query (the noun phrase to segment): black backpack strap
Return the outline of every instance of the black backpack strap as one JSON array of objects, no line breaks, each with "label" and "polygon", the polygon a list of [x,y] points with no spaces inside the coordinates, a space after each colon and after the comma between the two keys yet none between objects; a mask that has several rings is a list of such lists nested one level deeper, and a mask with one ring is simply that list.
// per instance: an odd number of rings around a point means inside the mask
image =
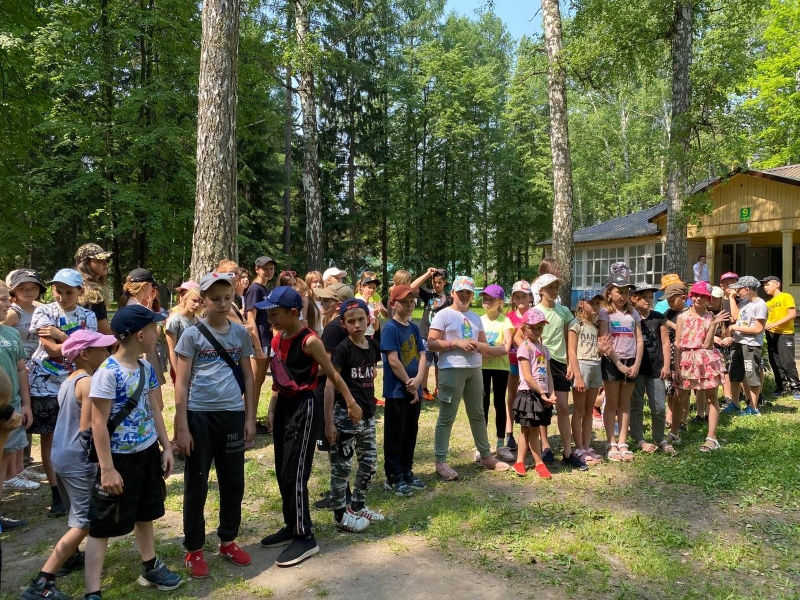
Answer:
[{"label": "black backpack strap", "polygon": [[146,376],[144,363],[138,359],[139,367],[139,382],[134,393],[128,400],[124,406],[108,423],[109,435],[111,436],[114,432],[135,407],[138,403],[144,389]]},{"label": "black backpack strap", "polygon": [[243,394],[244,392],[244,384],[242,380],[240,380],[240,366],[235,362],[233,360],[229,353],[223,348],[219,341],[209,330],[202,321],[195,325],[201,333],[209,342],[219,355],[233,372]]}]

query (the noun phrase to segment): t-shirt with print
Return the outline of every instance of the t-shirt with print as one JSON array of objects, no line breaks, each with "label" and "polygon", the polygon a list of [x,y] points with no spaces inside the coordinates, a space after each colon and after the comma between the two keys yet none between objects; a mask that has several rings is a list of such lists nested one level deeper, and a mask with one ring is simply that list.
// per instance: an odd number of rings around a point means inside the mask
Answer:
[{"label": "t-shirt with print", "polygon": [[410,321],[406,326],[395,319],[391,319],[381,329],[380,349],[383,354],[383,398],[405,398],[409,396],[404,382],[397,378],[392,370],[388,360],[388,352],[396,352],[409,378],[417,377],[420,354],[423,347],[421,334],[417,325]]},{"label": "t-shirt with print", "polygon": [[175,335],[176,340],[180,340],[184,332],[191,327],[195,325],[198,321],[196,317],[191,319],[177,312],[173,312],[169,316],[166,322],[165,328],[166,332],[169,332]]},{"label": "t-shirt with print", "polygon": [[544,327],[542,335],[542,342],[549,352],[551,358],[561,363],[567,363],[567,347],[565,326],[572,322],[573,316],[569,309],[561,305],[557,304],[552,308],[548,308],[541,304],[539,304],[535,307],[540,310],[544,315],[548,322]]},{"label": "t-shirt with print", "polygon": [[[463,339],[473,339],[477,342],[480,333],[483,329],[480,318],[473,311],[461,312],[451,307],[436,313],[430,328],[443,332],[440,341],[455,341]],[[439,369],[458,368],[478,368],[482,366],[482,356],[478,351],[467,352],[455,347],[450,350],[443,350],[439,352]]]},{"label": "t-shirt with print", "polygon": [[[244,411],[244,403],[239,385],[230,367],[198,328],[194,325],[184,332],[175,349],[175,353],[192,361],[187,409],[194,411]],[[228,321],[230,325],[227,332],[223,334],[213,328],[204,319],[203,324],[236,363],[242,358],[254,356],[250,337],[245,327]]]},{"label": "t-shirt with print", "polygon": [[[774,322],[780,320],[788,316],[788,311],[793,308],[796,308],[794,298],[791,294],[784,292],[780,292],[766,302],[768,309],[768,322]],[[794,334],[794,319],[791,319],[782,325],[774,329],[774,333],[781,334]]]},{"label": "t-shirt with print", "polygon": [[[546,347],[540,343],[533,343],[526,339],[518,349],[517,354],[518,360],[523,361],[527,360],[530,364],[532,376],[541,388],[544,393],[549,395],[550,392],[547,374],[547,366],[551,357],[550,353]],[[520,377],[519,390],[529,390],[531,389],[520,370]]]},{"label": "t-shirt with print", "polygon": [[366,303],[367,303],[369,312],[368,316],[369,322],[365,334],[366,336],[370,337],[375,334],[375,322],[379,317],[380,315],[376,313],[376,309],[381,303],[381,296],[376,292],[368,298],[364,297],[361,293],[356,294],[354,298],[361,299]]},{"label": "t-shirt with print", "polygon": [[[511,321],[505,315],[499,314],[497,318],[493,320],[486,315],[481,316],[481,321],[488,344],[493,347],[504,346],[505,331],[509,331],[513,332],[515,328]],[[482,357],[482,369],[510,371],[510,361],[507,354],[502,356]]]},{"label": "t-shirt with print", "polygon": [[[62,357],[56,358],[49,357],[41,341],[29,362],[30,395],[34,397],[57,397],[61,385],[68,375],[74,371],[74,364]],[[56,302],[44,305],[38,306],[34,311],[31,322],[30,331],[34,333],[46,326],[55,326],[69,336],[76,331],[86,329],[97,332],[97,320],[95,314],[85,307],[77,306],[74,311],[67,312],[63,311]]]},{"label": "t-shirt with print", "polygon": [[[767,305],[762,299],[757,297],[741,308],[738,319],[736,321],[736,325],[741,326],[753,326],[757,320],[762,320],[766,322],[768,315],[768,309]],[[734,342],[745,345],[756,347],[761,347],[763,344],[764,335],[763,331],[759,334],[743,333],[735,330],[732,335]]]},{"label": "t-shirt with print", "polygon": [[[159,387],[155,369],[147,361],[143,360],[147,379],[138,403],[112,434],[110,441],[111,453],[116,454],[132,454],[144,450],[157,441],[157,434],[149,392]],[[111,419],[122,410],[138,387],[140,374],[140,367],[130,369],[120,364],[112,355],[104,361],[92,376],[90,398],[104,399],[113,401],[109,417]]]},{"label": "t-shirt with print", "polygon": [[13,328],[4,325],[0,325],[0,367],[8,376],[11,382],[13,394],[10,402],[17,412],[21,405],[21,398],[19,390],[19,381],[17,367],[18,362],[26,359],[26,353],[22,341],[18,332]]},{"label": "t-shirt with print", "polygon": [[[522,316],[517,314],[516,310],[512,310],[507,313],[506,316],[509,320],[516,331],[520,327],[522,323]],[[517,346],[513,341],[508,355],[510,365],[517,365],[518,363],[516,354]]]},{"label": "t-shirt with print", "polygon": [[601,308],[597,314],[597,321],[606,321],[608,324],[608,331],[611,335],[611,344],[619,358],[636,358],[636,324],[642,322],[642,317],[637,311],[633,310],[629,313],[616,310],[610,313],[605,308]]},{"label": "t-shirt with print", "polygon": [[642,362],[640,368],[640,373],[649,377],[659,377],[662,368],[664,364],[664,359],[662,346],[661,329],[662,326],[666,327],[667,320],[666,316],[656,311],[651,310],[647,317],[641,318],[641,323],[643,343],[644,350]]},{"label": "t-shirt with print", "polygon": [[33,313],[35,309],[30,312],[25,311],[19,306],[15,304],[10,307],[17,314],[18,320],[13,327],[19,334],[23,344],[26,354],[26,365],[28,365],[34,353],[39,345],[39,338],[36,332],[32,332],[30,329]]},{"label": "t-shirt with print", "polygon": [[254,304],[264,301],[269,295],[271,288],[262,285],[254,281],[248,287],[245,293],[244,304],[247,310],[255,310],[255,320],[260,342],[262,347],[268,346],[272,338],[272,333],[271,326],[268,319],[268,313],[266,309],[258,309],[254,308]]},{"label": "t-shirt with print", "polygon": [[452,304],[452,297],[445,294],[438,294],[433,289],[421,288],[418,291],[420,298],[424,304],[422,318],[420,324],[420,330],[424,339],[427,339],[431,323],[436,314]]},{"label": "t-shirt with print", "polygon": [[575,318],[569,326],[569,330],[574,332],[577,336],[577,347],[576,349],[577,359],[583,361],[592,361],[599,362],[601,358],[598,347],[598,326],[594,323],[588,322]]},{"label": "t-shirt with print", "polygon": [[[365,338],[368,344],[368,348],[361,348],[351,341],[348,337],[335,349],[331,357],[332,365],[340,369],[340,374],[353,397],[361,409],[365,419],[371,419],[375,413],[375,393],[374,384],[375,366],[377,362],[381,358],[380,349],[376,340],[369,338]],[[335,401],[346,409],[346,402],[337,389],[335,396]]]}]

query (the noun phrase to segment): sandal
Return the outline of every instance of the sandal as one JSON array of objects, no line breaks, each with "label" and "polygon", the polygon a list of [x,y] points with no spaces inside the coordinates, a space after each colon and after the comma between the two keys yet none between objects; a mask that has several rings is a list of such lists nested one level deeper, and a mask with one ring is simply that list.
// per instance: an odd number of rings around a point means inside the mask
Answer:
[{"label": "sandal", "polygon": [[681,439],[679,435],[674,434],[670,432],[667,437],[668,441],[672,444],[677,445],[681,443]]},{"label": "sandal", "polygon": [[628,444],[619,444],[618,446],[619,450],[622,460],[628,462],[634,460],[634,455],[629,449]]},{"label": "sandal", "polygon": [[708,452],[719,449],[721,446],[717,439],[713,438],[707,437],[704,442],[699,448],[701,452]]},{"label": "sandal", "polygon": [[668,441],[664,440],[659,443],[659,448],[666,454],[673,457],[677,456],[677,452],[673,446]]},{"label": "sandal", "polygon": [[621,462],[623,459],[618,447],[616,443],[611,443],[606,445],[606,456],[609,461],[616,462]]},{"label": "sandal", "polygon": [[574,452],[575,456],[584,461],[588,465],[597,465],[600,461],[592,456],[589,452],[581,449],[576,449]]},{"label": "sandal", "polygon": [[655,452],[658,448],[656,445],[645,441],[639,441],[637,445],[638,449],[646,453],[651,453]]},{"label": "sandal", "polygon": [[590,457],[597,461],[602,461],[602,456],[597,453],[592,446],[586,451],[585,455],[588,456],[592,456]]}]

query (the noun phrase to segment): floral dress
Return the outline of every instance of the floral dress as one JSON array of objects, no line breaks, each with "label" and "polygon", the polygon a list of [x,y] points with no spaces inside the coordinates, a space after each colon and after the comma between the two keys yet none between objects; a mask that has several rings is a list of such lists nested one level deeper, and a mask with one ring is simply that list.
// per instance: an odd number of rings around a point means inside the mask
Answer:
[{"label": "floral dress", "polygon": [[723,384],[725,370],[722,356],[716,348],[704,348],[704,342],[708,328],[712,326],[712,315],[708,310],[703,317],[698,317],[693,310],[685,311],[681,338],[677,341],[681,349],[681,358],[679,367],[680,377],[679,388],[684,389],[712,389]]}]

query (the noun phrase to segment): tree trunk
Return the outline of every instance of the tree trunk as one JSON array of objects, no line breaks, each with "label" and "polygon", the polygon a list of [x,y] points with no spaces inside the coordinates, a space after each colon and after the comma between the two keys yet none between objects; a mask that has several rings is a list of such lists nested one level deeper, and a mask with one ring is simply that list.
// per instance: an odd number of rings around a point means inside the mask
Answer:
[{"label": "tree trunk", "polygon": [[[283,237],[283,247],[284,253],[287,258],[291,256],[291,193],[292,171],[292,134],[294,123],[293,115],[292,92],[292,75],[291,68],[287,65],[286,72],[286,80],[285,117],[286,121],[285,128],[284,151],[285,149],[284,170],[284,195],[283,200],[284,204]],[[290,18],[287,16],[287,30],[290,26]]]},{"label": "tree trunk", "polygon": [[295,21],[297,40],[300,47],[300,58],[301,62],[299,94],[303,116],[303,145],[302,180],[306,204],[306,225],[307,269],[324,271],[323,256],[322,225],[322,200],[319,173],[317,113],[313,69],[314,53],[307,47],[314,42],[310,38],[310,16],[307,10],[307,0],[295,0]]},{"label": "tree trunk", "polygon": [[191,274],[195,280],[214,269],[220,259],[238,260],[238,242],[236,131],[239,22],[240,0],[207,0],[203,3],[202,20],[202,39],[198,96],[198,126],[196,199]]},{"label": "tree trunk", "polygon": [[572,212],[573,197],[572,174],[568,134],[566,78],[564,67],[560,62],[562,47],[562,24],[558,0],[542,0],[543,22],[546,49],[548,57],[548,91],[551,129],[550,137],[553,166],[554,199],[553,204],[553,257],[559,265],[562,277],[566,283],[560,292],[562,303],[570,307],[573,252],[573,235]]},{"label": "tree trunk", "polygon": [[669,136],[667,188],[667,205],[666,260],[665,268],[667,273],[677,273],[685,282],[687,266],[687,240],[686,219],[682,212],[682,203],[687,185],[685,163],[688,152],[690,130],[688,121],[691,96],[690,66],[692,58],[692,39],[693,21],[692,4],[688,2],[680,2],[676,5],[671,33],[672,37],[672,91],[671,126]]}]

